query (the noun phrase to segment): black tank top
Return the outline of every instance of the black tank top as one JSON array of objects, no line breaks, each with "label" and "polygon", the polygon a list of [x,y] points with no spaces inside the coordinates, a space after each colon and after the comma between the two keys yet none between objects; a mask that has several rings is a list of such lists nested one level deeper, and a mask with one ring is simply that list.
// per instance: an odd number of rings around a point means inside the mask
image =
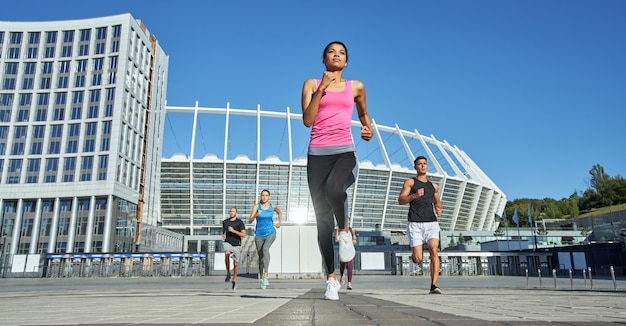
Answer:
[{"label": "black tank top", "polygon": [[415,194],[419,188],[424,188],[424,195],[410,202],[408,217],[409,222],[437,222],[437,217],[434,212],[433,200],[435,192],[433,184],[429,181],[423,182],[414,177],[414,184],[411,189],[409,194]]}]

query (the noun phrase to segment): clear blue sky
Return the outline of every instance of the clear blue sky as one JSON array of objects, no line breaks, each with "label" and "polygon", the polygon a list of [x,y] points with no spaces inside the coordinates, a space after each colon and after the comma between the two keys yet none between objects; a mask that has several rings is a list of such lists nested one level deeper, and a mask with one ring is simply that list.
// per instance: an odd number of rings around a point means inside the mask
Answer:
[{"label": "clear blue sky", "polygon": [[[348,46],[350,58],[344,78],[361,80],[367,88],[368,111],[378,124],[393,126],[397,122],[401,128],[435,136],[463,149],[501,189],[509,200],[520,198],[562,198],[589,187],[589,171],[594,164],[601,164],[610,176],[626,175],[626,0],[427,1],[269,1],[5,1],[0,12],[0,21],[28,21],[78,19],[128,13],[144,22],[171,58],[167,100],[169,105],[190,106],[224,107],[228,101],[233,107],[282,111],[289,106],[293,112],[300,112],[300,90],[305,78],[320,78],[322,72],[321,53],[328,41],[341,40]],[[178,144],[166,143],[164,157],[176,152]]]}]

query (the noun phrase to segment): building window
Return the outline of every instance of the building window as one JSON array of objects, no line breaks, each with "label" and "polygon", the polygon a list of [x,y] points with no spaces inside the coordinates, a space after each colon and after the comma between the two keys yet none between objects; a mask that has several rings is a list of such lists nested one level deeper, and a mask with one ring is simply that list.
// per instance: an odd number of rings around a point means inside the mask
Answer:
[{"label": "building window", "polygon": [[60,152],[60,141],[51,141],[49,145],[48,154],[59,154]]},{"label": "building window", "polygon": [[82,158],[81,168],[81,172],[80,181],[91,181],[92,172],[93,166],[93,156],[86,156]]},{"label": "building window", "polygon": [[95,44],[95,53],[93,54],[103,54],[105,51],[106,46],[104,42],[99,42]]},{"label": "building window", "polygon": [[65,152],[68,153],[77,153],[78,141],[76,140],[68,140],[66,150]]},{"label": "building window", "polygon": [[17,143],[13,143],[13,146],[11,151],[11,155],[23,155],[24,153],[24,145],[26,145],[22,142],[15,142]]},{"label": "building window", "polygon": [[23,90],[27,90],[34,89],[34,78],[30,77],[26,77],[23,79],[22,88]]},{"label": "building window", "polygon": [[37,58],[38,48],[34,47],[29,47],[28,49],[27,58],[32,59],[33,59]]},{"label": "building window", "polygon": [[72,30],[68,30],[70,31],[64,31],[63,34],[63,42],[66,43],[72,43],[74,38],[74,31]]},{"label": "building window", "polygon": [[112,53],[116,53],[119,52],[119,40],[112,40],[111,45],[111,51]]},{"label": "building window", "polygon": [[85,85],[85,75],[77,75],[75,78],[75,82],[74,87],[84,87]]},{"label": "building window", "polygon": [[27,130],[27,126],[16,126],[14,132],[14,137],[16,140],[19,139],[25,139]]},{"label": "building window", "polygon": [[87,56],[89,53],[89,45],[87,44],[81,44],[79,47],[79,56]]},{"label": "building window", "polygon": [[44,107],[43,109],[37,109],[36,114],[36,121],[46,121],[47,117],[47,111]]},{"label": "building window", "polygon": [[62,61],[60,62],[59,63],[59,73],[69,73],[71,69],[71,65],[70,61]]},{"label": "building window", "polygon": [[63,126],[59,124],[57,124],[51,126],[51,135],[50,133],[51,138],[58,138],[62,137],[63,131]]},{"label": "building window", "polygon": [[42,65],[42,74],[52,74],[53,70],[53,62],[43,62]]},{"label": "building window", "polygon": [[46,32],[46,43],[51,44],[56,43],[57,37],[57,33],[56,31],[52,31],[50,32]]},{"label": "building window", "polygon": [[37,183],[38,181],[38,177],[40,166],[40,161],[42,161],[38,158],[36,159],[29,159],[28,162],[27,170],[26,183]]},{"label": "building window", "polygon": [[64,159],[63,178],[62,182],[73,182],[74,180],[74,176],[76,165],[76,157],[68,157]]},{"label": "building window", "polygon": [[99,156],[98,169],[97,174],[98,172],[98,180],[106,180],[106,177],[108,165],[108,156],[106,155],[101,155],[103,156]]},{"label": "building window", "polygon": [[29,75],[34,75],[36,71],[36,63],[34,62],[28,62],[24,63],[24,74]]},{"label": "building window", "polygon": [[54,58],[55,54],[55,47],[53,46],[47,46],[45,49],[45,53],[44,57],[47,58]]},{"label": "building window", "polygon": [[92,77],[92,81],[91,86],[100,86],[102,82],[102,74],[98,73],[94,73]]},{"label": "building window", "polygon": [[29,35],[29,39],[28,44],[34,45],[35,44],[39,44],[40,34],[40,32],[30,32]]},{"label": "building window", "polygon": [[47,183],[52,183],[56,182],[56,176],[58,169],[58,158],[49,158],[46,160],[45,181]]},{"label": "building window", "polygon": [[56,121],[60,121],[64,120],[64,109],[62,108],[56,108],[54,109],[53,120]]},{"label": "building window", "polygon": [[57,88],[68,88],[68,76],[59,76],[57,86]]},{"label": "building window", "polygon": [[20,177],[23,160],[21,159],[10,159],[9,162],[8,168],[7,183],[12,184],[16,184],[20,182]]},{"label": "building window", "polygon": [[69,137],[78,137],[80,133],[80,124],[76,123],[69,125],[68,132]]},{"label": "building window", "polygon": [[80,107],[73,107],[72,110],[71,114],[71,118],[72,120],[76,120],[81,119],[82,112],[82,108]]},{"label": "building window", "polygon": [[42,142],[33,142],[31,145],[31,149],[30,154],[35,154],[33,155],[42,154],[42,150],[43,144]]},{"label": "building window", "polygon": [[13,59],[18,59],[20,55],[20,48],[18,47],[11,47],[10,49],[9,47],[8,58]]},{"label": "building window", "polygon": [[42,77],[41,79],[40,88],[43,89],[50,89],[51,87],[51,78],[49,77]]}]

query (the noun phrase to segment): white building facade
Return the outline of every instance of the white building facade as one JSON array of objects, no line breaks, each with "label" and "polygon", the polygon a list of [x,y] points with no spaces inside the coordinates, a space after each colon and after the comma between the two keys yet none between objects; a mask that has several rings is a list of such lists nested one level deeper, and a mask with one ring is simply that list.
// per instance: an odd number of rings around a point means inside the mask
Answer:
[{"label": "white building facade", "polygon": [[0,22],[0,192],[2,252],[14,255],[29,254],[85,252],[124,252],[140,250],[142,241],[140,229],[146,231],[163,243],[180,241],[167,235],[154,235],[159,213],[159,175],[169,59],[157,40],[140,21],[127,14],[113,16],[65,21],[31,22]]}]

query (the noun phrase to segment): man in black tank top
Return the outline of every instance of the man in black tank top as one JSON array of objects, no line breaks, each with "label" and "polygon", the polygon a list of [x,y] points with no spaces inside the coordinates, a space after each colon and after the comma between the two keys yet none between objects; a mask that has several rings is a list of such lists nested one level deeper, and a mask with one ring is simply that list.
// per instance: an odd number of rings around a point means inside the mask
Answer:
[{"label": "man in black tank top", "polygon": [[438,255],[439,237],[440,230],[437,219],[442,213],[442,204],[438,192],[438,185],[428,181],[427,176],[428,167],[427,160],[424,156],[418,156],[414,162],[414,167],[417,172],[417,176],[405,180],[398,199],[398,204],[403,205],[409,203],[407,230],[407,234],[412,251],[412,259],[414,263],[419,264],[423,261],[423,244],[426,243],[429,249],[430,261],[431,286],[430,291],[431,294],[442,294],[437,285],[440,267],[440,260]]}]

